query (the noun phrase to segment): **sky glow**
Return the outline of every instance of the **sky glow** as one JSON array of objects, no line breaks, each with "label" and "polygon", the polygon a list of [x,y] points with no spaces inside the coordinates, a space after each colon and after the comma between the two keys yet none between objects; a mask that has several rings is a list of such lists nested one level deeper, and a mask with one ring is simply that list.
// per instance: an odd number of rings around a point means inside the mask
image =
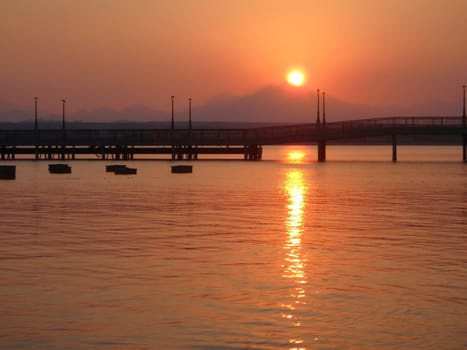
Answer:
[{"label": "sky glow", "polygon": [[355,0],[317,2],[307,1],[271,1],[261,0],[220,2],[216,1],[90,0],[22,0],[3,2],[0,17],[0,49],[2,53],[0,64],[0,101],[18,106],[30,105],[33,96],[39,96],[42,109],[54,109],[59,100],[66,97],[70,110],[107,107],[122,108],[134,104],[142,104],[152,108],[168,109],[171,94],[183,99],[192,97],[195,107],[223,94],[240,96],[252,93],[268,86],[285,84],[283,77],[289,66],[298,64],[313,76],[304,87],[313,91],[319,88],[349,103],[382,106],[410,106],[428,101],[451,102],[459,100],[460,86],[467,82],[467,47],[463,40],[467,35],[466,15],[467,0],[399,0],[389,1]]}]

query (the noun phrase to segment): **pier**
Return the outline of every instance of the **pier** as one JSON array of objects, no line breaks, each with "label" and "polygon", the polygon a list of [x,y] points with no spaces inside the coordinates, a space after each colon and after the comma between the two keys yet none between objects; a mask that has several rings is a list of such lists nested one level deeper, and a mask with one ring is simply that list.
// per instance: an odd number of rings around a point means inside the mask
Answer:
[{"label": "pier", "polygon": [[132,160],[139,156],[156,155],[167,155],[167,159],[178,160],[197,160],[206,155],[238,155],[240,159],[256,161],[262,159],[262,147],[268,145],[307,144],[317,144],[318,162],[326,162],[326,144],[353,140],[383,137],[390,137],[392,141],[392,161],[397,161],[398,136],[411,135],[444,135],[454,139],[462,147],[463,161],[467,163],[467,128],[463,117],[387,117],[323,123],[295,124],[248,128],[202,129],[45,129],[19,130],[0,130],[0,160],[13,160],[19,155],[30,155],[32,159],[40,160],[67,159],[72,160],[86,155],[101,159]]}]

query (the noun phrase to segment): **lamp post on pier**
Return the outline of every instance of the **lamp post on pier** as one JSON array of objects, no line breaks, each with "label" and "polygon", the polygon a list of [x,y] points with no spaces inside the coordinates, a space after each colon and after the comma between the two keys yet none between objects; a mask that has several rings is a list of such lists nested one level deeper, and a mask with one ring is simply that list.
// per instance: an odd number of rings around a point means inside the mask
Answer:
[{"label": "lamp post on pier", "polygon": [[192,99],[190,96],[189,101],[189,128],[190,132],[192,128],[192,119],[191,115],[192,103]]},{"label": "lamp post on pier", "polygon": [[463,125],[465,128],[466,124],[466,85],[464,85],[462,86],[463,90],[463,114],[462,119]]},{"label": "lamp post on pier", "polygon": [[34,129],[37,130],[38,128],[38,118],[37,114],[38,108],[38,97],[34,97],[35,107],[35,114],[34,125]]},{"label": "lamp post on pier", "polygon": [[174,129],[174,96],[171,96],[171,128],[173,132]]},{"label": "lamp post on pier", "polygon": [[317,116],[316,123],[318,127],[320,124],[320,91],[321,90],[317,89]]},{"label": "lamp post on pier", "polygon": [[65,108],[66,100],[64,99],[62,99],[62,135],[63,139],[62,140],[61,159],[63,160],[65,159],[66,149],[66,140],[65,121]]},{"label": "lamp post on pier", "polygon": [[36,160],[39,159],[38,140],[38,97],[34,97],[35,110],[34,127],[34,131],[35,149],[35,158]]},{"label": "lamp post on pier", "polygon": [[175,160],[176,156],[176,154],[174,142],[175,135],[174,134],[174,97],[172,94],[171,99],[171,125],[170,134],[171,152],[171,156],[172,160]]},{"label": "lamp post on pier", "polygon": [[65,129],[65,108],[66,100],[64,99],[62,99],[62,125],[62,129]]},{"label": "lamp post on pier", "polygon": [[323,90],[322,94],[323,98],[323,126],[327,125],[326,124],[326,120],[325,107],[325,94],[326,94]]},{"label": "lamp post on pier", "polygon": [[466,126],[466,105],[465,107],[466,99],[466,86],[465,84],[462,86],[463,90],[463,107],[462,124],[464,129],[463,140],[463,146],[462,144],[463,150],[463,160],[466,164],[467,162],[467,134],[465,130]]}]

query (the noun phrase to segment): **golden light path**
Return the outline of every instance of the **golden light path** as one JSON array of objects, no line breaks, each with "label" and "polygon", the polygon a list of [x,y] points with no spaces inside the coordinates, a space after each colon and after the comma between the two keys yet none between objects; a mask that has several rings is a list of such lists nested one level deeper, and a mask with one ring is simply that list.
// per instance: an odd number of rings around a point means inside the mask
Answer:
[{"label": "golden light path", "polygon": [[[286,304],[282,304],[283,310],[282,317],[290,321],[291,325],[295,327],[301,327],[300,321],[297,317],[295,311],[302,305],[306,304],[306,294],[305,285],[307,284],[306,267],[307,260],[302,251],[302,236],[304,229],[304,211],[306,204],[306,198],[307,188],[304,179],[303,171],[294,169],[287,172],[284,186],[288,199],[287,205],[288,215],[285,221],[285,225],[287,230],[287,236],[284,245],[285,254],[282,277],[293,281],[294,286],[290,294],[290,302]],[[290,346],[290,350],[306,350],[304,339],[298,338],[293,338],[289,340]]]},{"label": "golden light path", "polygon": [[293,150],[295,151],[290,151],[287,155],[287,159],[288,163],[303,163],[304,161],[305,156],[305,152],[300,150]]}]

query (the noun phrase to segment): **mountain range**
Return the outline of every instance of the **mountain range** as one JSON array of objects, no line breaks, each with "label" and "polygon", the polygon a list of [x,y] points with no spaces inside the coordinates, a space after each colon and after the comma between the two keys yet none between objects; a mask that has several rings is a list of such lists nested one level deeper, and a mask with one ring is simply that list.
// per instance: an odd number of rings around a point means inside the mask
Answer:
[{"label": "mountain range", "polygon": [[[193,125],[197,122],[224,123],[303,123],[315,121],[317,112],[317,99],[316,92],[304,89],[299,89],[288,86],[269,86],[244,96],[222,95],[217,96],[207,102],[192,108],[192,117]],[[417,115],[460,115],[458,103],[452,102],[428,101],[424,103],[411,106],[377,106],[353,104],[346,102],[328,94],[326,98],[326,121],[348,120],[375,117]],[[108,107],[90,110],[83,109],[67,114],[67,122],[99,123],[120,122],[154,122],[161,123],[170,122],[171,112],[149,108],[143,105],[133,105],[123,109],[117,110]],[[0,122],[15,123],[22,122],[28,124],[32,122],[34,115],[33,109],[20,108],[0,99]],[[181,107],[175,99],[175,119],[177,123],[188,122],[188,104]],[[61,120],[61,115],[48,113],[39,117],[40,121],[56,122]],[[321,98],[320,105],[322,117],[323,104]]]}]

